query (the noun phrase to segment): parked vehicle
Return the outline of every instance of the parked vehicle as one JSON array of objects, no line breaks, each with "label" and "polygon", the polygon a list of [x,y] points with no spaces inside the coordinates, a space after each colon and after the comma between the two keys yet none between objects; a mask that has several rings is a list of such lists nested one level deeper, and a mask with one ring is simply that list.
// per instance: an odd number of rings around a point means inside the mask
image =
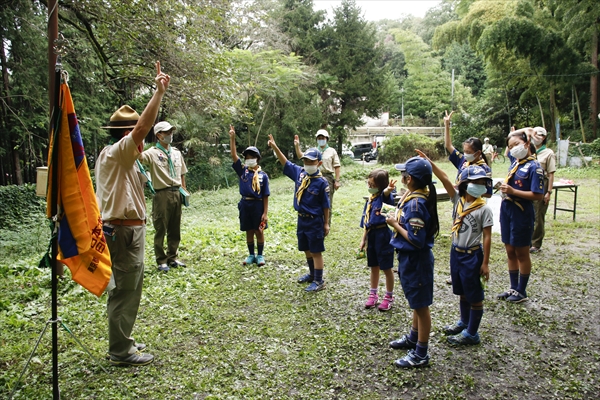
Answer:
[{"label": "parked vehicle", "polygon": [[373,160],[377,160],[378,154],[378,150],[377,148],[373,148],[370,152],[366,153],[363,154],[363,158],[365,162],[369,162]]},{"label": "parked vehicle", "polygon": [[362,159],[363,158],[363,154],[371,152],[373,148],[373,146],[371,142],[360,142],[362,143],[357,143],[353,144],[352,149],[351,149],[354,155],[354,158]]},{"label": "parked vehicle", "polygon": [[342,156],[346,156],[352,158],[354,158],[354,154],[352,150],[351,150],[345,145],[343,145],[342,150]]}]

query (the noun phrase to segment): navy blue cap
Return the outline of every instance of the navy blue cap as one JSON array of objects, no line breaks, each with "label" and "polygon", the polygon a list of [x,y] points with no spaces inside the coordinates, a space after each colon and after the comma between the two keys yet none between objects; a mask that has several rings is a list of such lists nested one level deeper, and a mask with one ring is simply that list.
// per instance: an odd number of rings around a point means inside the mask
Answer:
[{"label": "navy blue cap", "polygon": [[432,182],[432,169],[431,165],[429,161],[419,156],[416,156],[409,159],[403,164],[396,164],[395,168],[400,171],[405,171],[411,176],[417,179],[423,183],[428,184]]},{"label": "navy blue cap", "polygon": [[316,160],[321,161],[322,157],[321,153],[318,149],[314,148],[308,148],[310,149],[306,150],[301,158],[304,159],[312,160],[312,161]]},{"label": "navy blue cap", "polygon": [[471,180],[475,180],[483,178],[491,180],[491,177],[487,175],[487,172],[481,167],[477,165],[472,165],[462,170],[459,177],[459,182],[463,183],[462,182]]},{"label": "navy blue cap", "polygon": [[254,153],[252,154],[258,157],[256,158],[261,158],[261,156],[259,150],[255,147],[254,146],[250,146],[245,149],[242,154],[243,154],[245,157],[247,153]]}]

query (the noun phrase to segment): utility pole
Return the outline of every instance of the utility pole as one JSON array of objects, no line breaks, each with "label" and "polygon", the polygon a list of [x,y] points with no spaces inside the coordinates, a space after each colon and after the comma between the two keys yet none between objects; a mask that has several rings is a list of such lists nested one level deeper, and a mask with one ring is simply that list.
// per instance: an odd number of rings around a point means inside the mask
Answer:
[{"label": "utility pole", "polygon": [[401,110],[401,125],[404,126],[404,109],[403,98],[404,88],[401,88],[402,101]]}]

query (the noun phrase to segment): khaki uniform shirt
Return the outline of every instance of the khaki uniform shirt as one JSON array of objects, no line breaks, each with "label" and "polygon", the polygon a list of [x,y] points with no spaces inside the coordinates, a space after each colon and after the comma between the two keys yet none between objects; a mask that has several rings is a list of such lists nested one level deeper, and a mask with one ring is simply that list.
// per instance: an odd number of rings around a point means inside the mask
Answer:
[{"label": "khaki uniform shirt", "polygon": [[96,196],[103,220],[107,221],[115,219],[129,219],[146,220],[146,206],[141,176],[135,162],[141,155],[131,135],[127,135],[116,143],[105,147],[101,152],[96,162],[95,172],[96,182]]},{"label": "khaki uniform shirt", "polygon": [[335,174],[335,168],[341,166],[340,160],[338,155],[335,149],[331,147],[327,147],[327,149],[322,152],[322,165],[320,169],[323,174]]},{"label": "khaki uniform shirt", "polygon": [[171,146],[170,149],[171,157],[175,170],[175,177],[171,177],[169,164],[167,155],[163,151],[156,147],[153,147],[143,152],[140,159],[143,164],[148,166],[150,171],[153,186],[155,190],[159,190],[171,187],[181,186],[182,182],[181,176],[188,172],[181,152],[177,149]]},{"label": "khaki uniform shirt", "polygon": [[554,173],[556,170],[556,157],[554,152],[550,149],[546,148],[537,154],[537,159],[540,164],[544,170],[545,178],[550,173]]}]

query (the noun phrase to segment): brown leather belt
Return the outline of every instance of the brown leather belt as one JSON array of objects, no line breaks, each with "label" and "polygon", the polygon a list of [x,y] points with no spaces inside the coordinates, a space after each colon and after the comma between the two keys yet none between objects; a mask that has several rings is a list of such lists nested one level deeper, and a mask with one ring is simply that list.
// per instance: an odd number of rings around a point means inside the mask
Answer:
[{"label": "brown leather belt", "polygon": [[103,222],[109,224],[123,226],[140,226],[145,225],[145,220],[133,219],[112,219],[114,220],[105,221]]}]

